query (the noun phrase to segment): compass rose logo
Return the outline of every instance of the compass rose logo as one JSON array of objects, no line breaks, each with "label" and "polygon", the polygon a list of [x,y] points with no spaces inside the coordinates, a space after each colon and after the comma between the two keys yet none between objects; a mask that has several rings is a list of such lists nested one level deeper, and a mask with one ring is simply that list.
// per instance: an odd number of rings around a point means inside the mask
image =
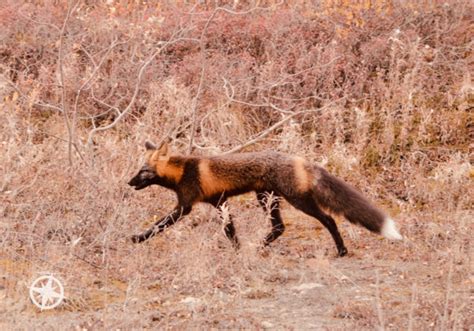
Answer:
[{"label": "compass rose logo", "polygon": [[30,287],[29,293],[32,301],[36,306],[42,310],[46,310],[55,308],[61,303],[64,298],[64,289],[60,281],[54,277],[50,275],[46,275],[38,278],[34,281]]}]

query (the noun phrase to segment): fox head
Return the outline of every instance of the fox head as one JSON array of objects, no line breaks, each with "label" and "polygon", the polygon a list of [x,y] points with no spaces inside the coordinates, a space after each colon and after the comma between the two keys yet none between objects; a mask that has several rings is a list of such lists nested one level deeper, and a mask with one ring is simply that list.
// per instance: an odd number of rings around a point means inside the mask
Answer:
[{"label": "fox head", "polygon": [[168,144],[164,143],[158,148],[152,143],[147,141],[145,144],[146,150],[145,163],[136,175],[130,180],[128,184],[138,190],[142,189],[150,185],[155,184],[165,186],[169,186],[169,178],[164,174],[160,174],[160,169],[164,168],[168,162],[170,157]]}]

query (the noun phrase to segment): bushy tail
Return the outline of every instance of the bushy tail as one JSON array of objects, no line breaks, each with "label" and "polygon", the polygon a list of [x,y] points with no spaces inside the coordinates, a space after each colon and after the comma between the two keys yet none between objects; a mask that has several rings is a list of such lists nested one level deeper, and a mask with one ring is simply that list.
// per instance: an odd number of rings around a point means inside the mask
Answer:
[{"label": "bushy tail", "polygon": [[340,179],[330,174],[325,170],[317,166],[315,170],[317,180],[315,181],[314,192],[314,198],[319,205],[335,213],[342,214],[352,223],[361,225],[373,232],[379,233],[389,239],[401,241],[402,237],[398,231],[393,220],[372,204],[354,188]]}]

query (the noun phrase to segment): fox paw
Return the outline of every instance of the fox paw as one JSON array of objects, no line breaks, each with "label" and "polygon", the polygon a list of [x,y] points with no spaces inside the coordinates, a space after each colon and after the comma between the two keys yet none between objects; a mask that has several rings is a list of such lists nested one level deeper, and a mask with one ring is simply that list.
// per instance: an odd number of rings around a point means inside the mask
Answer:
[{"label": "fox paw", "polygon": [[341,247],[343,248],[338,249],[338,255],[339,257],[343,257],[343,256],[347,255],[348,252],[346,248],[345,247]]},{"label": "fox paw", "polygon": [[145,239],[144,240],[143,236],[139,235],[134,235],[131,237],[131,241],[134,243],[140,243],[144,241]]}]

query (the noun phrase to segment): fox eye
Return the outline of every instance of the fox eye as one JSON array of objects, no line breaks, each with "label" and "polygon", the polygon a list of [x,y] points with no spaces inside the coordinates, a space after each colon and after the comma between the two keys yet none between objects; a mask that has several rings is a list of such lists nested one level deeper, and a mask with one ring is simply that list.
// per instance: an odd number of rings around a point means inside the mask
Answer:
[{"label": "fox eye", "polygon": [[155,173],[152,170],[148,169],[142,169],[140,172],[140,177],[143,179],[150,179],[155,177]]}]

